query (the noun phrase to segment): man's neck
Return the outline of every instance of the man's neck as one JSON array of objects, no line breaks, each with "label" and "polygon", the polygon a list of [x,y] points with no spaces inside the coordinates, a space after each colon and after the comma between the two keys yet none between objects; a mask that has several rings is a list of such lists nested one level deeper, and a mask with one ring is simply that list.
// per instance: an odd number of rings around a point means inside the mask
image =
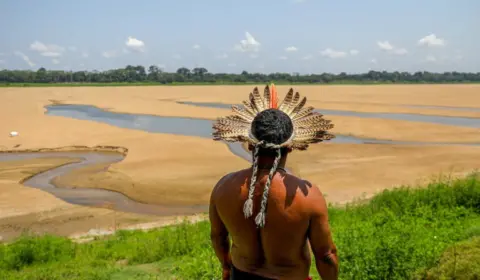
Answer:
[{"label": "man's neck", "polygon": [[[258,168],[261,169],[271,169],[273,165],[273,163],[275,159],[274,157],[259,157],[257,162],[258,164]],[[285,169],[286,160],[286,156],[282,156],[278,164],[277,168],[280,168]]]}]

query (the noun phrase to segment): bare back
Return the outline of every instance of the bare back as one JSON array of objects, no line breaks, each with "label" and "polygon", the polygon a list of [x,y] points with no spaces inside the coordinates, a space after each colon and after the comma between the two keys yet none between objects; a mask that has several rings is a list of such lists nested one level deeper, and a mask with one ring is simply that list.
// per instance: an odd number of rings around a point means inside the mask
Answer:
[{"label": "bare back", "polygon": [[[311,259],[307,241],[310,236],[312,217],[318,216],[323,210],[326,218],[326,206],[319,210],[319,202],[324,201],[321,193],[318,188],[306,181],[281,171],[276,172],[272,180],[268,198],[265,228],[257,229],[254,219],[259,209],[265,182],[268,176],[268,170],[259,170],[254,196],[254,217],[246,219],[243,213],[243,206],[247,198],[251,174],[251,169],[245,169],[228,175],[221,179],[212,193],[212,202],[218,215],[232,239],[231,257],[234,266],[240,270],[270,278],[291,279],[306,279],[310,270]],[[325,244],[332,244],[327,223],[325,240],[319,242],[321,248]]]}]

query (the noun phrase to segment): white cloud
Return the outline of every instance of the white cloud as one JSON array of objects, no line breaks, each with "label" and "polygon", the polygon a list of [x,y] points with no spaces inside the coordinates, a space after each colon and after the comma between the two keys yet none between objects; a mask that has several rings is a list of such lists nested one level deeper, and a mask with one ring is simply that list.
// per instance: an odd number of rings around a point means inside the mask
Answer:
[{"label": "white cloud", "polygon": [[261,44],[248,32],[246,32],[245,35],[246,39],[240,41],[240,44],[238,44],[234,46],[234,50],[244,52],[251,52],[249,51],[255,52],[259,51]]},{"label": "white cloud", "polygon": [[195,45],[194,44],[192,48],[195,49],[200,49],[200,45],[196,44]]},{"label": "white cloud", "polygon": [[377,44],[378,45],[380,49],[390,51],[388,50],[393,50],[394,47],[387,41],[378,41]]},{"label": "white cloud", "polygon": [[279,59],[282,60],[286,60],[289,58],[285,56],[280,56]]},{"label": "white cloud", "polygon": [[393,49],[392,52],[393,54],[400,55],[404,55],[408,53],[408,51],[404,48],[399,48],[397,49]]},{"label": "white cloud", "polygon": [[126,39],[128,40],[125,42],[126,47],[134,51],[140,52],[144,52],[145,48],[145,45],[143,41],[137,39],[130,36]]},{"label": "white cloud", "polygon": [[182,59],[182,57],[180,55],[176,54],[172,56],[174,59]]},{"label": "white cloud", "polygon": [[400,55],[404,55],[408,53],[408,51],[404,48],[398,48],[394,46],[387,41],[377,41],[377,45],[380,49],[385,51],[391,54]]},{"label": "white cloud", "polygon": [[284,51],[289,52],[295,52],[299,50],[294,46],[291,46],[284,49],[286,50]]},{"label": "white cloud", "polygon": [[5,60],[0,60],[0,64],[5,64]]},{"label": "white cloud", "polygon": [[219,59],[224,59],[228,58],[228,55],[224,53],[225,54],[217,55],[216,58]]},{"label": "white cloud", "polygon": [[88,58],[89,56],[90,55],[86,52],[82,52],[81,56],[84,58]]},{"label": "white cloud", "polygon": [[250,58],[254,59],[258,58],[258,54],[250,54]]},{"label": "white cloud", "polygon": [[339,51],[331,49],[332,48],[328,48],[320,52],[322,56],[326,56],[332,58],[343,58],[347,56],[347,53],[343,51]]},{"label": "white cloud", "polygon": [[7,54],[3,53],[0,53],[0,56],[5,56]]},{"label": "white cloud", "polygon": [[438,38],[435,34],[431,34],[422,38],[418,41],[418,45],[422,46],[435,47],[440,46],[444,46],[445,44],[445,40],[441,38]]},{"label": "white cloud", "polygon": [[50,57],[58,57],[62,56],[64,51],[65,51],[65,48],[61,46],[53,44],[45,44],[41,42],[37,41],[35,41],[30,45],[30,49],[35,51],[39,53],[43,56]]},{"label": "white cloud", "polygon": [[431,62],[436,62],[437,60],[435,56],[431,55],[427,55],[425,59],[426,61]]},{"label": "white cloud", "polygon": [[379,63],[378,62],[377,59],[374,58],[370,60],[370,63],[375,64]]},{"label": "white cloud", "polygon": [[359,51],[355,49],[353,49],[349,51],[350,55],[354,56],[359,54]]},{"label": "white cloud", "polygon": [[76,52],[77,50],[78,49],[74,46],[70,46],[69,45],[68,50],[72,52]]},{"label": "white cloud", "polygon": [[58,64],[61,62],[57,59],[52,59],[52,63],[54,64]]},{"label": "white cloud", "polygon": [[309,60],[313,59],[313,55],[309,54],[307,55],[303,57],[302,56],[302,60]]},{"label": "white cloud", "polygon": [[231,67],[236,67],[236,63],[229,63],[228,66]]},{"label": "white cloud", "polygon": [[35,63],[34,63],[30,60],[28,56],[27,56],[23,53],[19,51],[15,51],[14,53],[17,57],[18,56],[24,60],[30,67],[34,67],[35,65]]},{"label": "white cloud", "polygon": [[110,51],[106,51],[102,52],[102,56],[104,56],[106,58],[113,58],[118,56],[119,55],[118,51],[114,50],[108,50]]}]

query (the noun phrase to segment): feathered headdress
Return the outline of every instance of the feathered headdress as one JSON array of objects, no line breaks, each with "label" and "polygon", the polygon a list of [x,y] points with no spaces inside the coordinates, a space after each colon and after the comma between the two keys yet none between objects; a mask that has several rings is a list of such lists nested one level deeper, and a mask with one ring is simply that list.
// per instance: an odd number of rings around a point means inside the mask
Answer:
[{"label": "feathered headdress", "polygon": [[[302,150],[306,150],[310,144],[332,139],[336,136],[326,132],[334,126],[330,120],[324,119],[322,114],[315,112],[313,107],[305,107],[306,101],[306,97],[301,98],[298,92],[294,93],[292,87],[288,92],[283,100],[279,105],[275,85],[265,87],[263,97],[256,86],[250,94],[248,101],[243,101],[243,108],[233,105],[232,108],[234,114],[226,117],[218,118],[213,125],[214,130],[213,135],[214,140],[221,140],[229,142],[247,142],[255,147],[253,158],[253,172],[249,190],[248,198],[244,206],[244,213],[246,218],[250,217],[253,213],[253,195],[258,167],[258,152],[260,148],[268,148],[277,150],[277,154],[265,186],[261,206],[261,210],[257,216],[255,221],[258,226],[263,227],[265,223],[265,215],[268,193],[272,177],[278,166],[281,156],[280,148],[288,148]],[[282,144],[267,143],[256,138],[252,130],[252,125],[253,121],[258,114],[267,109],[276,109],[282,111],[290,117],[293,125],[293,134]]]}]

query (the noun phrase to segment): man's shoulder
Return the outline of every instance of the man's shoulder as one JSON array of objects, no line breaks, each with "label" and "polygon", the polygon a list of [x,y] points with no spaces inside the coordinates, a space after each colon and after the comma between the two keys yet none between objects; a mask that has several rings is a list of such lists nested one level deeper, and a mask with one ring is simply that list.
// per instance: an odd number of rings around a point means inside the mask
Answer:
[{"label": "man's shoulder", "polygon": [[305,196],[308,202],[314,205],[323,200],[324,196],[322,192],[318,186],[310,181],[306,179],[298,177],[293,174],[287,174],[284,180],[284,184],[288,187],[289,186],[293,186],[297,190],[301,191]]},{"label": "man's shoulder", "polygon": [[248,169],[241,169],[243,170],[234,171],[226,174],[221,177],[216,184],[214,190],[220,188],[224,185],[226,185],[230,182],[234,180],[239,176],[244,176],[246,173]]}]

